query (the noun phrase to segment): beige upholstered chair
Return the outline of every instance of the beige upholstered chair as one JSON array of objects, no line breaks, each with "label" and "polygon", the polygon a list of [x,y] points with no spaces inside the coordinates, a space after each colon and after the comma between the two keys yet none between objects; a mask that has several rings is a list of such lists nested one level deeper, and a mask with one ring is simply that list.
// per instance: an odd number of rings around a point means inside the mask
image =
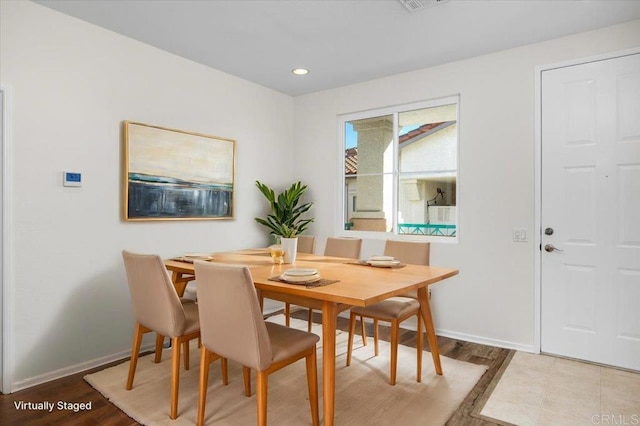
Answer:
[{"label": "beige upholstered chair", "polygon": [[297,252],[300,253],[308,253],[313,254],[315,250],[315,236],[307,235],[298,235]]},{"label": "beige upholstered chair", "polygon": [[362,240],[358,238],[340,238],[331,237],[327,238],[324,253],[325,256],[342,257],[342,258],[359,259],[361,250]]},{"label": "beige upholstered chair", "polygon": [[[391,339],[390,384],[395,385],[396,379],[399,324],[410,317],[415,316],[417,320],[417,365],[416,380],[421,383],[423,335],[422,330],[422,321],[419,303],[417,299],[417,290],[398,297],[393,297],[367,307],[355,307],[351,308],[346,366],[350,366],[356,316],[360,316],[363,344],[366,344],[366,336],[363,317],[372,318],[374,322],[374,354],[378,356],[378,320],[386,321],[391,323]],[[392,256],[397,260],[407,264],[429,265],[430,257],[430,242],[410,242],[387,240],[384,255]]]},{"label": "beige upholstered chair", "polygon": [[[300,253],[308,253],[313,254],[315,250],[315,236],[303,235],[298,235],[297,252]],[[290,303],[285,303],[285,313],[284,311],[285,319],[285,323],[288,328],[290,325]],[[308,323],[308,331],[311,332],[311,320]],[[311,315],[311,309],[309,309],[309,315]]]},{"label": "beige upholstered chair", "polygon": [[184,369],[189,370],[189,340],[200,337],[200,330],[197,305],[191,301],[182,303],[176,292],[161,258],[157,255],[135,254],[124,250],[122,253],[134,312],[136,321],[129,372],[126,387],[127,391],[132,389],[143,334],[149,332],[157,332],[155,363],[160,361],[164,336],[170,337],[172,341],[171,396],[170,419],[177,418],[180,359],[180,348],[184,346]]},{"label": "beige upholstered chair", "polygon": [[249,269],[245,266],[227,265],[205,262],[196,262],[197,289],[202,333],[200,388],[197,420],[199,425],[203,425],[208,378],[208,357],[213,354],[242,364],[245,387],[245,394],[250,395],[250,369],[257,370],[257,417],[259,425],[267,425],[267,401],[268,375],[302,358],[306,359],[307,380],[313,425],[319,425],[316,355],[316,343],[320,340],[317,335],[271,323],[264,321]]},{"label": "beige upholstered chair", "polygon": [[[345,238],[327,237],[324,253],[325,256],[339,257],[357,260],[360,258],[362,240],[358,238],[354,238],[344,237]],[[308,331],[311,331],[313,320],[313,310],[309,307],[308,314]],[[362,329],[364,333],[364,325]]]}]

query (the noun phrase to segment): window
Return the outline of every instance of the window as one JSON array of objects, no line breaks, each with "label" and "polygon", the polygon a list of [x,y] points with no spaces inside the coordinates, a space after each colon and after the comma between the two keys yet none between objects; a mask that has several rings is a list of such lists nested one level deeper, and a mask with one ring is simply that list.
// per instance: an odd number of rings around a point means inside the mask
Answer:
[{"label": "window", "polygon": [[341,222],[347,235],[361,232],[400,235],[419,235],[452,240],[458,237],[457,191],[458,171],[458,110],[459,98],[455,96],[431,101],[340,116],[340,131],[343,136],[342,147],[345,153],[341,168],[343,183]]}]

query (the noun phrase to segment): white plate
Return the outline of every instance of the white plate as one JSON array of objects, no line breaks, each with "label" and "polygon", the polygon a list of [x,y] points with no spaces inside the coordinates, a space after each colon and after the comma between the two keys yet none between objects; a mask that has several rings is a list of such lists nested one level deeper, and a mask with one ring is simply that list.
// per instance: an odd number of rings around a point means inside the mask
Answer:
[{"label": "white plate", "polygon": [[308,277],[319,273],[317,269],[303,268],[292,268],[292,269],[285,270],[284,275],[288,276],[303,277]]},{"label": "white plate", "polygon": [[369,261],[380,262],[385,261],[390,262],[394,261],[394,257],[390,256],[375,255],[377,256],[372,256],[368,259]]},{"label": "white plate", "polygon": [[380,261],[368,260],[367,263],[372,266],[379,267],[390,267],[395,266],[400,264],[400,262],[395,260],[391,261]]},{"label": "white plate", "polygon": [[205,253],[185,253],[183,257],[186,259],[193,260],[208,260],[212,259],[212,255]]},{"label": "white plate", "polygon": [[288,276],[284,274],[283,274],[279,277],[283,280],[289,283],[301,284],[305,284],[315,282],[319,280],[320,280],[320,274],[316,274],[308,276]]}]

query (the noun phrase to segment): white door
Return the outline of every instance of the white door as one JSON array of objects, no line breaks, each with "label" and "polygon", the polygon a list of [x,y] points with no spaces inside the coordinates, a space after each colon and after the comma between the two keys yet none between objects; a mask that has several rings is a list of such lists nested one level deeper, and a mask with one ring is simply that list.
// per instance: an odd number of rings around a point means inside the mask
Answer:
[{"label": "white door", "polygon": [[5,108],[6,98],[4,88],[0,86],[0,232],[2,240],[0,240],[0,391],[7,393],[9,388],[5,389],[4,369],[4,323],[4,302],[3,295],[5,291],[4,286],[9,284],[4,282],[4,259],[3,246],[5,238],[4,219],[3,215],[4,209],[4,180],[4,144],[8,142],[4,139],[5,131],[5,116],[6,118]]},{"label": "white door", "polygon": [[541,240],[541,348],[543,352],[632,369],[640,371],[640,53],[618,58],[550,70],[542,72],[541,189],[541,221],[543,233]]}]

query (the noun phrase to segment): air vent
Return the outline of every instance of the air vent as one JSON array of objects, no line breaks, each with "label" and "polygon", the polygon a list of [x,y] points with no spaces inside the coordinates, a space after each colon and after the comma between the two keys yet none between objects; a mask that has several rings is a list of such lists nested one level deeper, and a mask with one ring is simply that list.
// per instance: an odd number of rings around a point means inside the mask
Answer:
[{"label": "air vent", "polygon": [[450,1],[451,0],[398,0],[408,11],[412,13],[438,4],[443,3]]}]

